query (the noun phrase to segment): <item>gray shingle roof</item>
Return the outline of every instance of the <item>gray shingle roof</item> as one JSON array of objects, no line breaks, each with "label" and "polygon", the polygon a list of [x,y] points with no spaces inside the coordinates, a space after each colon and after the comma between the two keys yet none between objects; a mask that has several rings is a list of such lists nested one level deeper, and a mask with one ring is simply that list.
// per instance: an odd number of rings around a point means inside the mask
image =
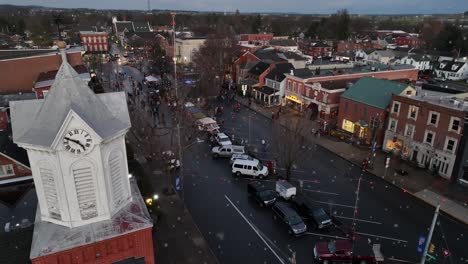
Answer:
[{"label": "gray shingle roof", "polygon": [[293,65],[290,63],[280,63],[282,64],[277,64],[275,68],[267,74],[265,78],[268,79],[280,82],[284,80],[286,76],[285,77],[284,73],[290,73],[291,69],[294,69]]},{"label": "gray shingle roof", "polygon": [[132,32],[135,31],[133,27],[133,23],[129,21],[120,21],[116,22],[116,27],[118,32],[124,32],[126,29],[128,32]]},{"label": "gray shingle roof", "polygon": [[95,95],[68,62],[63,62],[58,72],[54,83],[46,99],[42,100],[20,101],[10,102],[11,112],[12,126],[14,133],[14,142],[19,143],[50,147],[59,132],[66,118],[72,110],[103,139],[108,138],[130,127],[130,122],[127,107],[120,107],[126,104],[125,93],[119,93]]},{"label": "gray shingle roof", "polygon": [[262,61],[259,61],[258,63],[249,70],[249,74],[258,75],[259,75],[266,71],[270,66],[271,65]]}]

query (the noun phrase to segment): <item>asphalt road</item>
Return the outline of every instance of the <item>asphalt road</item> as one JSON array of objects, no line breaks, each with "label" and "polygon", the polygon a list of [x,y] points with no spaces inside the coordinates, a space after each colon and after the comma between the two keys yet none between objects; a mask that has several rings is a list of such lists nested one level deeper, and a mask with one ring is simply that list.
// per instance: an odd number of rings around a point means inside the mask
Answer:
[{"label": "asphalt road", "polygon": [[[185,174],[184,179],[184,193],[186,204],[194,219],[221,263],[289,263],[288,258],[293,250],[297,255],[297,263],[312,263],[314,242],[330,239],[335,236],[342,237],[343,233],[334,228],[327,232],[309,230],[307,235],[297,238],[289,236],[285,227],[278,221],[273,220],[271,209],[261,208],[247,196],[246,187],[249,179],[236,179],[232,177],[228,160],[212,160],[210,153],[210,147],[206,144],[199,144],[191,147],[184,155]],[[327,150],[314,146],[312,141],[306,147],[307,151],[303,161],[297,164],[293,174],[294,180],[304,180],[303,192],[317,205],[332,213],[347,226],[351,226],[356,202],[356,192],[360,176],[362,175],[356,214],[356,224],[358,235],[381,245],[382,252],[387,259],[398,259],[417,263],[421,257],[417,252],[419,236],[427,234],[435,209],[377,177],[366,173],[362,174],[361,170]],[[468,263],[468,227],[442,214],[437,224],[432,241],[436,248],[437,259],[430,263]],[[274,144],[271,144],[271,121],[264,117],[243,107],[239,113],[231,113],[229,106],[225,105],[224,129],[226,133],[260,148],[261,140],[265,139],[268,144],[266,157],[275,156]],[[442,257],[442,249],[449,249],[452,255],[447,258]],[[267,182],[273,186],[275,178],[270,176]]]}]

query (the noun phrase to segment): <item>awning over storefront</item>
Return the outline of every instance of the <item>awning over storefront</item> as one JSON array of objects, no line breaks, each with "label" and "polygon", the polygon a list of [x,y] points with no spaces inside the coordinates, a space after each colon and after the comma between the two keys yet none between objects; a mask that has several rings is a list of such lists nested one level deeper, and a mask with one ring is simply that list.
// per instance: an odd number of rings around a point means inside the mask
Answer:
[{"label": "awning over storefront", "polygon": [[302,102],[297,96],[293,95],[287,95],[285,98],[288,100],[290,100],[300,104],[302,104]]},{"label": "awning over storefront", "polygon": [[280,92],[272,88],[267,86],[262,86],[264,87],[259,87],[255,88],[255,90],[268,96],[272,95],[276,95],[274,94],[278,93]]}]

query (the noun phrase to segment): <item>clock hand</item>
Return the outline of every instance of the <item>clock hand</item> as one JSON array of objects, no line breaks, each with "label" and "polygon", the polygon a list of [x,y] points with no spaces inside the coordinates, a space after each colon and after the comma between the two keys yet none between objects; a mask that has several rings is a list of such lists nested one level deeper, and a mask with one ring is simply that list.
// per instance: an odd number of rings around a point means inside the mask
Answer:
[{"label": "clock hand", "polygon": [[84,152],[85,148],[83,144],[78,140],[75,140],[68,137],[65,137],[65,139],[66,139],[77,144],[82,147],[82,148]]}]

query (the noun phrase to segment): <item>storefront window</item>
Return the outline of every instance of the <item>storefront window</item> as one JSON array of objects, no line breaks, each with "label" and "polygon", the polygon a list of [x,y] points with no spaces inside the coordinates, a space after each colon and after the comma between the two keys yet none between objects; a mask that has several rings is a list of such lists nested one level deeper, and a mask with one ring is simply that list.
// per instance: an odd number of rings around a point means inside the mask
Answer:
[{"label": "storefront window", "polygon": [[342,129],[348,132],[353,133],[354,133],[354,122],[350,121],[345,119],[344,121],[343,119]]}]

